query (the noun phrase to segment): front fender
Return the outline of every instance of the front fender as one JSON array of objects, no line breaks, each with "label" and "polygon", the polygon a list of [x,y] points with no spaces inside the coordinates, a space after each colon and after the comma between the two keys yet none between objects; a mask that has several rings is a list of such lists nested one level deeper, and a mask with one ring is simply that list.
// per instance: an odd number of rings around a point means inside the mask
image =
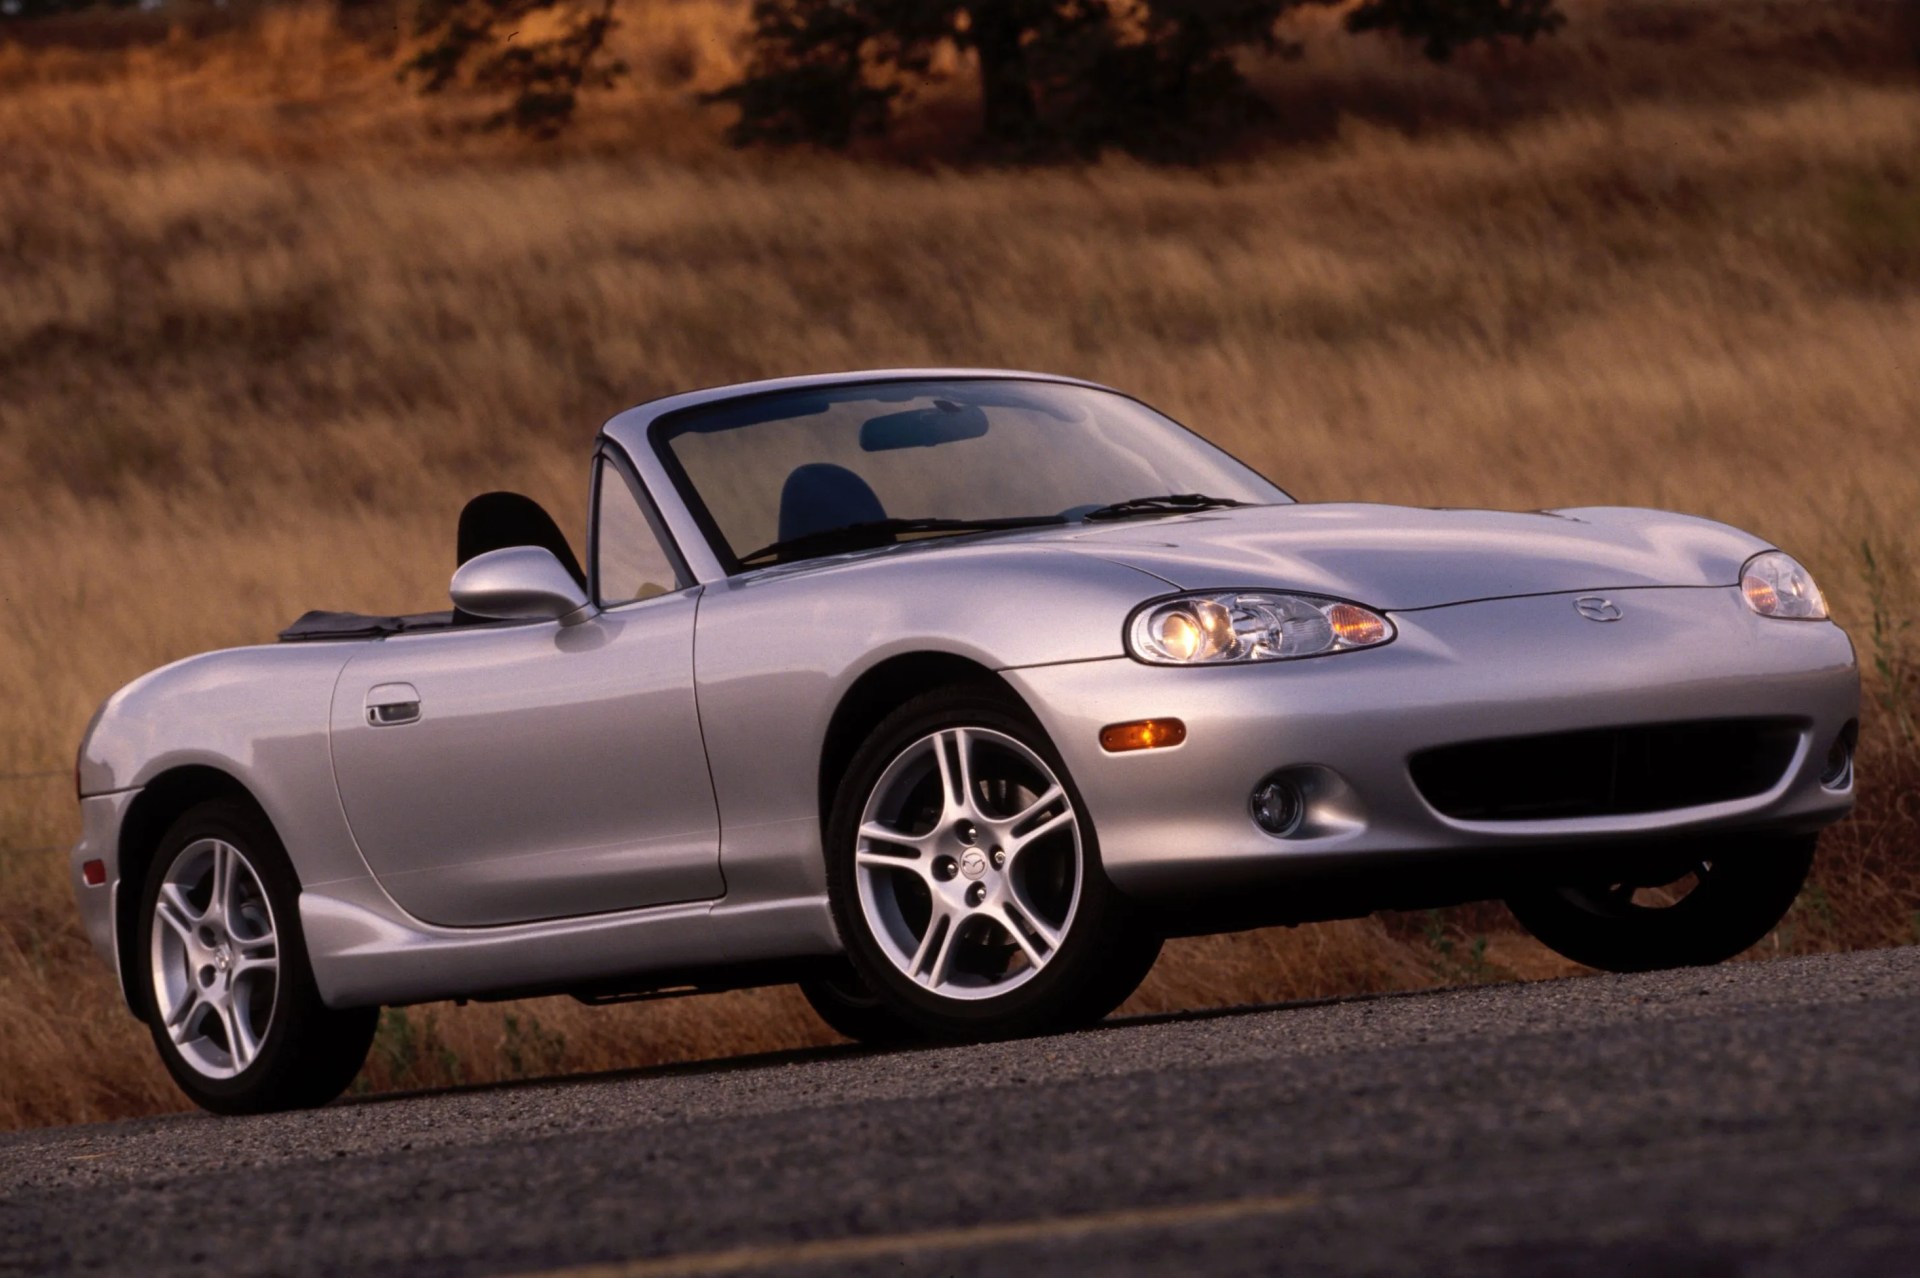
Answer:
[{"label": "front fender", "polygon": [[348,831],[334,786],[327,724],[334,684],[357,643],[248,647],[200,655],[156,670],[116,692],[102,707],[80,748],[79,771],[81,794],[94,798],[140,789],[181,768],[209,768],[229,776],[258,802],[285,843],[301,881],[309,885],[368,874]]},{"label": "front fender", "polygon": [[734,579],[707,588],[695,630],[698,708],[723,828],[721,862],[728,892],[753,899],[824,894],[817,767],[836,708],[858,680],[883,662],[909,654],[934,654],[962,659],[990,671],[1120,656],[1123,622],[1137,603],[1167,589],[1162,579],[1103,559],[1036,546],[983,544],[933,547]]}]

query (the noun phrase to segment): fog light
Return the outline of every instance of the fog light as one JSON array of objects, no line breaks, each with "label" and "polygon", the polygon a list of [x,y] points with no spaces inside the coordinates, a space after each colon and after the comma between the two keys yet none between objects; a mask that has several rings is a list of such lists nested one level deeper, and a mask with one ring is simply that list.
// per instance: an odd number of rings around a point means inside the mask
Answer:
[{"label": "fog light", "polygon": [[1304,798],[1298,785],[1284,777],[1274,776],[1268,778],[1255,787],[1250,798],[1250,810],[1254,820],[1264,831],[1275,836],[1284,836],[1294,831],[1300,823],[1305,809]]},{"label": "fog light", "polygon": [[1852,757],[1858,729],[1857,722],[1849,722],[1832,744],[1827,754],[1821,777],[1822,784],[1833,789],[1843,788],[1851,781]]}]

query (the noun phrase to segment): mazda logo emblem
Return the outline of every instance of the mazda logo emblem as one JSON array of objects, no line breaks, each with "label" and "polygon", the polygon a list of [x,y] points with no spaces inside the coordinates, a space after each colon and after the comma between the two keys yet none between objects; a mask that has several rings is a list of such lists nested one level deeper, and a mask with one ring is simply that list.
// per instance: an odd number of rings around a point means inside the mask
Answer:
[{"label": "mazda logo emblem", "polygon": [[1575,600],[1574,605],[1580,615],[1591,621],[1598,622],[1610,622],[1619,620],[1623,616],[1621,609],[1611,601],[1603,597],[1595,596],[1584,596]]}]

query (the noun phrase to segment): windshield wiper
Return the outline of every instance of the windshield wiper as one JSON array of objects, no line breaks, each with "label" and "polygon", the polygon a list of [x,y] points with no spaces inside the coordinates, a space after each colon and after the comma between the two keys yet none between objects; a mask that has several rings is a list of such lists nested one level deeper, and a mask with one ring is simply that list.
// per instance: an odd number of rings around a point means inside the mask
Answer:
[{"label": "windshield wiper", "polygon": [[920,533],[960,533],[1066,524],[1068,520],[1060,514],[980,519],[930,518],[895,518],[858,522],[774,542],[738,558],[743,565],[767,558],[786,559],[858,549],[887,544],[901,534]]},{"label": "windshield wiper", "polygon": [[[961,533],[1062,525],[1075,521],[1067,515],[1037,515],[995,518],[894,518],[857,522],[777,541],[738,557],[743,566],[764,559],[788,560],[886,545],[902,534],[927,533]],[[1240,500],[1190,493],[1140,497],[1105,505],[1075,516],[1085,520],[1115,520],[1140,515],[1179,513],[1246,505]]]},{"label": "windshield wiper", "polygon": [[1196,493],[1140,497],[1114,503],[1086,512],[1081,518],[1092,521],[1121,519],[1136,515],[1178,513],[1241,506],[1247,504],[1235,499],[1216,497]]}]

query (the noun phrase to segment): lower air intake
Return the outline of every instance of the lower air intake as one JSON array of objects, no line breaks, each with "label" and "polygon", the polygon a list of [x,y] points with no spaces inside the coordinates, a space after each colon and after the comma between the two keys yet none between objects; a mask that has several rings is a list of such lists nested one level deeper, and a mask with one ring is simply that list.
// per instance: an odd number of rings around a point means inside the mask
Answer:
[{"label": "lower air intake", "polygon": [[1753,797],[1776,786],[1794,757],[1802,730],[1798,723],[1780,719],[1731,719],[1625,727],[1483,741],[1430,749],[1412,756],[1411,777],[1428,804],[1448,818],[1476,821],[1547,820],[1656,812]]}]

